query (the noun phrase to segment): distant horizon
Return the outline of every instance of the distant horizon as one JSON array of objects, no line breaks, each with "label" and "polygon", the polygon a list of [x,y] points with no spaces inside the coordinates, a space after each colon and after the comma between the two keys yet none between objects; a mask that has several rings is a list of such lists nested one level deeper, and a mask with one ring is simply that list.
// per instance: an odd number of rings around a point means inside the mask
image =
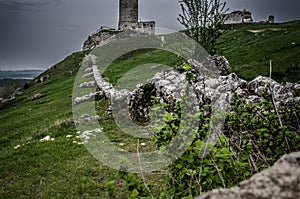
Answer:
[{"label": "distant horizon", "polygon": [[0,68],[0,72],[8,72],[13,71],[11,72],[18,71],[44,71],[48,69],[49,68],[43,69],[29,69],[31,68],[27,69],[16,68],[14,69]]},{"label": "distant horizon", "polygon": [[4,71],[0,71],[0,81],[11,80],[31,80],[35,78],[44,72],[44,70],[2,70]]}]

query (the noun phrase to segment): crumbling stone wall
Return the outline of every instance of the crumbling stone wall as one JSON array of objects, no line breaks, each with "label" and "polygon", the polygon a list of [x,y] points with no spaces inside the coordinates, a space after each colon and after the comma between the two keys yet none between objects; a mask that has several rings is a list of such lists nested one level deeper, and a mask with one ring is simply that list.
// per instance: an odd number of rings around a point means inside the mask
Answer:
[{"label": "crumbling stone wall", "polygon": [[100,30],[93,34],[89,36],[87,40],[84,42],[82,50],[90,50],[95,48],[95,47],[104,45],[113,40],[117,34],[121,32],[122,31],[114,30],[116,29],[102,30],[100,28]]}]

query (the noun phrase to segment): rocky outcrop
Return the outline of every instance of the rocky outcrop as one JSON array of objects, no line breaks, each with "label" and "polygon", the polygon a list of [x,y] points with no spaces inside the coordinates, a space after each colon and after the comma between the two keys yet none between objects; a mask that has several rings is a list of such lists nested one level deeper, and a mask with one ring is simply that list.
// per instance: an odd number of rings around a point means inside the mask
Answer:
[{"label": "rocky outcrop", "polygon": [[106,44],[112,41],[116,38],[116,35],[120,33],[120,31],[113,29],[100,29],[95,33],[91,34],[84,43],[82,49],[85,50],[91,50],[98,46],[101,46]]},{"label": "rocky outcrop", "polygon": [[257,199],[300,199],[300,152],[296,152],[291,154],[284,156],[279,160],[271,167],[251,177],[251,178],[240,183],[236,186],[228,189],[223,189],[213,190],[209,192],[195,198],[196,199]]}]

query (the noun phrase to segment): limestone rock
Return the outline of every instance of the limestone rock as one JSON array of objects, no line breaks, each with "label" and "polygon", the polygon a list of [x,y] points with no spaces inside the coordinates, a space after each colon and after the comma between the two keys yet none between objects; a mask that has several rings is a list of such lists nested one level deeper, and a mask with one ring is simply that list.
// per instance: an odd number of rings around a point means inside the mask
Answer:
[{"label": "limestone rock", "polygon": [[251,177],[251,178],[240,183],[236,186],[228,189],[216,189],[195,198],[196,199],[257,199],[300,199],[300,152],[296,152],[288,155],[285,155],[279,160],[271,167]]},{"label": "limestone rock", "polygon": [[228,75],[230,70],[230,65],[227,59],[223,56],[210,56],[210,58],[214,61],[216,66],[220,72],[220,75]]},{"label": "limestone rock", "polygon": [[287,104],[288,102],[297,97],[299,97],[300,91],[300,84],[294,83],[287,83],[281,84],[267,77],[258,76],[248,84],[247,89],[249,93],[249,94],[260,97],[263,97],[263,94],[266,93],[270,95],[273,94],[274,98],[274,100],[278,102],[277,106],[278,105],[282,104],[283,105]]},{"label": "limestone rock", "polygon": [[80,88],[94,88],[96,86],[96,82],[95,81],[91,81],[89,82],[85,82],[81,84],[80,83]]},{"label": "limestone rock", "polygon": [[74,103],[75,105],[80,104],[86,102],[90,102],[95,100],[95,98],[100,97],[103,95],[102,92],[96,92],[92,93],[85,95],[81,97],[77,97],[74,101]]},{"label": "limestone rock", "polygon": [[29,99],[29,100],[33,101],[40,98],[44,97],[46,94],[42,93],[35,93],[37,94],[33,94]]}]

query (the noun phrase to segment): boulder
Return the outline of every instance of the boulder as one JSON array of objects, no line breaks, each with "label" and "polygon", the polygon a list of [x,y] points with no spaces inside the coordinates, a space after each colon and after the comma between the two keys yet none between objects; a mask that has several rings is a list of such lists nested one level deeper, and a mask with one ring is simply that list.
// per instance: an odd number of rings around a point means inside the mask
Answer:
[{"label": "boulder", "polygon": [[196,199],[261,199],[295,199],[300,198],[300,152],[296,152],[288,155],[285,155],[280,159],[271,167],[251,177],[251,178],[240,183],[236,186],[228,189],[216,189],[195,198]]}]

